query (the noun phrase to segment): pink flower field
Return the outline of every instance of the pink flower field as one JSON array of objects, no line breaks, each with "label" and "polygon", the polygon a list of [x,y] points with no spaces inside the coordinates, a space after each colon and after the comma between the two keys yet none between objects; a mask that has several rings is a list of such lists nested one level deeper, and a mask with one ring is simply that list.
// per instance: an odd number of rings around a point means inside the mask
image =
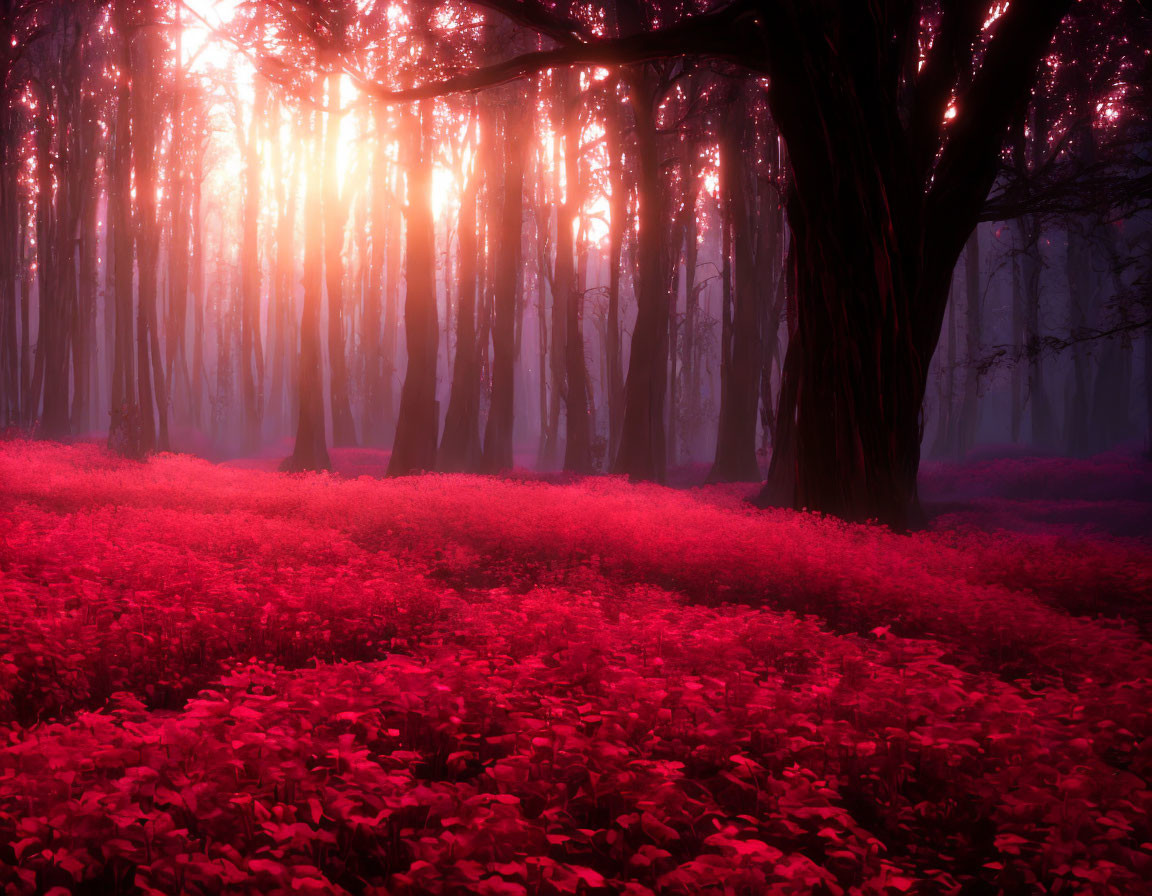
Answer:
[{"label": "pink flower field", "polygon": [[939,510],[932,527],[910,536],[789,511],[756,511],[743,501],[753,487],[671,489],[607,478],[560,482],[439,475],[376,479],[370,452],[335,457],[338,474],[296,476],[166,454],[142,463],[117,458],[96,445],[0,441],[0,884],[6,893],[694,894],[1152,893],[1152,543],[1146,537],[1148,464],[1118,457],[1085,461],[985,461],[975,468],[929,468],[924,475],[926,506]]}]

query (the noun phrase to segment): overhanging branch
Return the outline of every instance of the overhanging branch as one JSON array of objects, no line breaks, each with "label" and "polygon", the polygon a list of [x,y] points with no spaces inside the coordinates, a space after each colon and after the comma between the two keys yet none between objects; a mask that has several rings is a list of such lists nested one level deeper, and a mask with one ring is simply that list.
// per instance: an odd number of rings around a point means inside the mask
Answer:
[{"label": "overhanging branch", "polygon": [[406,102],[495,87],[548,69],[569,66],[594,66],[613,67],[685,56],[704,56],[755,69],[760,62],[754,43],[741,33],[738,20],[752,8],[749,0],[740,1],[720,11],[690,18],[662,29],[623,37],[584,42],[572,42],[553,49],[530,52],[465,73],[413,87],[396,90],[362,76],[358,77],[361,89],[387,102]]}]

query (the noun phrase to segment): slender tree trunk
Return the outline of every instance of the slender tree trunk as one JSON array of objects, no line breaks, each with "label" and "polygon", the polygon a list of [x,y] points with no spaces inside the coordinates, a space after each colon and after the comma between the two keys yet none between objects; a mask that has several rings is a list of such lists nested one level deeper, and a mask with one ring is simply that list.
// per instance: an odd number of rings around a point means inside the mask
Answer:
[{"label": "slender tree trunk", "polygon": [[191,398],[192,414],[196,426],[201,428],[204,424],[203,393],[207,380],[204,356],[204,314],[208,299],[205,289],[204,252],[204,223],[202,213],[202,176],[203,154],[199,151],[196,156],[196,165],[192,173],[192,232],[190,286],[193,312],[193,344]]},{"label": "slender tree trunk", "polygon": [[[761,184],[760,196],[761,243],[757,255],[758,278],[772,285],[773,301],[763,303],[761,324],[762,348],[760,400],[763,451],[766,456],[770,446],[775,444],[777,425],[776,415],[777,407],[773,390],[773,368],[781,369],[778,353],[779,330],[787,299],[784,269],[786,238],[778,187]],[[774,155],[773,170],[781,171],[782,161],[778,152]]]},{"label": "slender tree trunk", "polygon": [[618,451],[624,408],[624,387],[621,351],[620,299],[621,285],[621,260],[624,237],[627,229],[627,187],[624,175],[623,142],[620,136],[623,126],[623,119],[618,102],[611,101],[606,122],[606,137],[609,155],[608,162],[610,190],[609,209],[610,213],[609,254],[609,284],[606,329],[607,378],[609,422],[608,456],[609,466],[613,464]]},{"label": "slender tree trunk", "polygon": [[[535,238],[536,250],[535,261],[537,300],[539,389],[539,418],[540,440],[538,450],[538,462],[542,465],[546,457],[547,437],[550,410],[549,405],[548,356],[548,317],[547,312],[548,290],[547,225],[542,219],[542,202],[536,201],[534,208]],[[539,190],[539,177],[537,177],[537,193]]]},{"label": "slender tree trunk", "polygon": [[965,362],[963,396],[957,427],[956,449],[959,456],[966,457],[974,446],[980,421],[979,386],[979,372],[975,362],[980,357],[982,337],[982,307],[980,247],[979,229],[974,229],[965,248]]},{"label": "slender tree trunk", "polygon": [[549,469],[555,465],[559,447],[561,410],[567,385],[566,381],[567,307],[569,286],[558,283],[560,250],[562,243],[560,220],[560,179],[563,163],[561,156],[561,141],[554,141],[551,170],[554,205],[557,211],[554,240],[557,263],[545,269],[552,271],[551,282],[552,306],[549,356],[550,376],[549,416],[544,436],[541,464]]},{"label": "slender tree trunk", "polygon": [[[188,134],[184,111],[184,97],[186,85],[182,46],[182,10],[179,4],[175,8],[176,19],[174,59],[175,63],[172,116],[173,126],[169,157],[168,214],[170,225],[169,262],[169,312],[166,318],[165,389],[175,413],[187,413],[191,406],[191,397],[188,393],[187,351],[186,346],[190,253],[188,147]],[[177,375],[183,386],[177,403]]]},{"label": "slender tree trunk", "polygon": [[1027,378],[1027,399],[1029,404],[1031,425],[1031,439],[1033,447],[1046,451],[1055,447],[1055,423],[1047,389],[1041,345],[1041,328],[1040,309],[1042,297],[1041,276],[1043,265],[1040,249],[1040,222],[1035,215],[1026,215],[1018,222],[1023,248],[1021,263],[1024,309],[1024,337],[1028,355]]},{"label": "slender tree trunk", "polygon": [[[18,139],[15,120],[6,96],[0,99],[0,232],[5,235],[0,241],[0,428],[4,429],[17,423],[20,417],[20,380],[19,376],[17,262],[20,229],[17,178],[16,174],[19,158],[15,150]],[[7,38],[7,28],[0,29],[0,39]]]},{"label": "slender tree trunk", "polygon": [[952,288],[944,325],[945,341],[942,356],[938,387],[937,429],[932,451],[936,457],[951,457],[955,454],[953,437],[955,426],[955,372],[958,361],[956,347],[956,312],[955,289]]},{"label": "slender tree trunk", "polygon": [[[1064,429],[1065,449],[1074,456],[1085,456],[1092,453],[1095,440],[1089,429],[1089,421],[1091,390],[1088,365],[1089,358],[1086,345],[1078,343],[1071,347],[1071,380],[1069,384]],[[1082,230],[1085,221],[1075,221],[1067,229],[1066,275],[1068,280],[1069,324],[1072,334],[1084,331],[1088,325],[1088,310],[1092,301],[1092,250]]]},{"label": "slender tree trunk", "polygon": [[340,110],[339,73],[333,72],[328,75],[328,109],[326,117],[326,137],[324,157],[325,183],[323,201],[326,289],[328,301],[328,338],[333,437],[335,446],[354,446],[357,440],[350,402],[348,372],[346,356],[343,296],[343,267],[342,254],[348,202],[339,193],[339,133],[342,114]]},{"label": "slender tree trunk", "polygon": [[88,432],[93,426],[93,413],[99,382],[95,362],[97,351],[96,323],[98,275],[99,189],[97,163],[100,152],[95,99],[82,96],[78,143],[82,166],[79,183],[79,237],[75,328],[73,338],[73,395],[72,420],[77,432]]},{"label": "slender tree trunk", "polygon": [[[39,419],[39,434],[49,438],[60,438],[58,411],[52,407],[51,394],[41,410],[46,366],[49,370],[47,377],[51,379],[57,347],[56,324],[59,319],[59,310],[55,306],[57,297],[53,292],[55,281],[53,246],[52,213],[53,180],[51,158],[51,145],[52,135],[50,97],[43,95],[40,105],[41,112],[35,127],[35,143],[37,167],[36,222],[36,276],[38,296],[38,321],[36,349],[29,406],[31,416]],[[50,362],[47,357],[50,353],[53,357]]]},{"label": "slender tree trunk", "polygon": [[[365,444],[382,444],[386,438],[386,427],[384,415],[386,377],[382,326],[387,254],[389,163],[383,141],[378,141],[373,152],[370,203],[370,234],[369,281],[365,300],[363,325],[361,337],[365,368],[364,373],[364,419],[362,433]],[[383,107],[377,106],[374,110],[377,131],[383,131],[385,114]]]},{"label": "slender tree trunk", "polygon": [[291,322],[293,303],[293,233],[295,217],[296,183],[294,172],[290,173],[284,161],[284,148],[279,134],[280,110],[278,104],[274,104],[270,116],[270,152],[276,210],[274,248],[270,253],[273,259],[269,321],[269,383],[268,406],[273,412],[276,425],[281,425],[292,417],[287,406],[289,358],[294,352],[293,328]]},{"label": "slender tree trunk", "polygon": [[[1020,258],[1024,248],[1019,225],[1013,229],[1013,246],[1011,254],[1012,298],[1011,318],[1012,344],[1020,349],[1024,349],[1024,297]],[[1015,363],[1012,368],[1010,388],[1011,392],[1010,425],[1011,442],[1018,445],[1022,426],[1025,382],[1024,378],[1025,368],[1023,363]]]},{"label": "slender tree trunk", "polygon": [[695,210],[687,219],[688,228],[685,238],[684,260],[685,280],[685,307],[683,323],[681,329],[682,353],[682,366],[681,377],[683,398],[678,413],[680,442],[689,461],[695,458],[701,402],[698,357],[698,334],[700,303],[703,284],[697,282],[699,222]]},{"label": "slender tree trunk", "polygon": [[396,422],[394,381],[397,368],[397,352],[400,312],[399,294],[401,276],[404,223],[400,210],[400,204],[397,200],[389,209],[389,224],[385,238],[386,267],[384,300],[385,298],[382,350],[384,381],[382,411],[386,435],[394,436]]},{"label": "slender tree trunk", "polygon": [[[21,137],[10,97],[6,90],[0,93],[0,235],[0,307],[0,432],[20,423],[21,413],[20,357],[18,339],[18,321],[19,309],[18,286],[19,251],[21,228],[19,206],[19,166],[21,162],[19,148]],[[0,45],[6,49],[11,45],[13,20],[10,0],[5,0],[0,6]]]},{"label": "slender tree trunk", "polygon": [[260,322],[261,281],[258,220],[262,201],[260,178],[262,161],[259,151],[260,134],[264,127],[266,88],[263,78],[257,74],[255,78],[254,97],[244,153],[245,159],[241,259],[241,336],[240,359],[244,412],[244,447],[247,452],[254,453],[260,448],[264,410],[264,364]]},{"label": "slender tree trunk", "polygon": [[26,429],[31,428],[37,409],[32,406],[32,355],[30,343],[30,301],[32,289],[32,265],[31,260],[33,253],[31,247],[33,227],[24,216],[21,216],[18,264],[21,273],[20,306],[20,368],[19,372],[20,384],[21,424]]}]

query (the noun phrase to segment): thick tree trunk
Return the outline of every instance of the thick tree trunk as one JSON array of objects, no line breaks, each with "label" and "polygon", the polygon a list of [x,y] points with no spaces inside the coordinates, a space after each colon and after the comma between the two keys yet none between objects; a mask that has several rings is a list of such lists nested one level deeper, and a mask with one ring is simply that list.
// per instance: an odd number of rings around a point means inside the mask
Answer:
[{"label": "thick tree trunk", "polygon": [[953,40],[928,56],[924,71],[938,80],[919,84],[907,124],[897,113],[896,89],[888,74],[915,57],[915,43],[894,57],[890,26],[901,23],[895,11],[848,5],[835,19],[791,8],[770,13],[762,35],[773,87],[767,98],[791,159],[793,189],[787,208],[795,258],[796,332],[796,476],[793,504],[855,520],[877,520],[902,529],[919,518],[916,483],[920,451],[920,422],[928,365],[940,333],[952,273],[997,173],[1004,136],[1028,99],[1038,67],[1071,0],[1020,0],[1009,5],[981,59],[979,75],[961,99],[955,121],[945,129],[944,115],[952,89],[963,86],[957,66],[972,66],[981,29],[979,8],[960,4],[944,13]]},{"label": "thick tree trunk", "polygon": [[666,454],[664,412],[668,353],[667,330],[668,299],[662,265],[665,222],[661,191],[653,95],[642,73],[633,73],[630,82],[631,103],[635,116],[637,145],[639,226],[638,231],[639,281],[637,293],[637,318],[633,333],[625,391],[625,406],[619,450],[614,463],[614,472],[636,479],[663,482],[666,474]]},{"label": "thick tree trunk", "polygon": [[[111,264],[114,287],[114,339],[113,364],[110,397],[112,418],[110,432],[110,440],[117,436],[116,430],[133,420],[137,412],[135,366],[132,348],[134,241],[132,237],[131,202],[131,112],[129,88],[125,79],[118,79],[116,87],[116,111],[112,134],[109,180],[109,235]],[[126,45],[120,60],[125,67],[129,63]],[[123,35],[123,22],[116,21],[117,33]],[[118,3],[113,10],[121,9]]]},{"label": "thick tree trunk", "polygon": [[[327,448],[320,345],[320,309],[322,298],[323,237],[321,227],[321,198],[323,173],[314,167],[308,172],[304,213],[304,233],[303,306],[300,330],[300,348],[298,382],[299,405],[294,453],[282,463],[281,469],[290,472],[326,470],[331,466]],[[320,112],[311,115],[313,133],[312,150],[318,152],[321,145],[320,135],[321,129]],[[313,91],[319,101],[319,88]]]},{"label": "thick tree trunk", "polygon": [[773,283],[757,276],[755,249],[757,226],[767,226],[767,221],[756,222],[749,209],[750,179],[739,161],[745,157],[736,116],[730,115],[721,138],[721,175],[725,212],[724,217],[733,259],[732,306],[730,326],[726,328],[721,349],[721,404],[715,460],[708,477],[709,482],[759,481],[761,476],[756,457],[756,430],[762,355],[761,308],[767,302]]},{"label": "thick tree trunk", "polygon": [[523,111],[511,105],[505,110],[503,136],[504,160],[499,245],[494,274],[492,343],[493,347],[491,403],[485,430],[483,464],[486,471],[495,472],[512,469],[514,461],[513,452],[516,295],[519,286],[523,219],[523,182],[526,123]]},{"label": "thick tree trunk", "polygon": [[[482,459],[479,423],[480,399],[480,378],[476,329],[476,303],[478,274],[477,203],[482,170],[478,164],[469,178],[461,200],[458,224],[458,306],[456,318],[456,343],[451,390],[438,457],[438,469],[451,472],[479,471]],[[492,140],[492,135],[486,129],[485,139]]]},{"label": "thick tree trunk", "polygon": [[854,520],[878,520],[902,529],[910,523],[917,506],[916,480],[920,439],[919,419],[926,380],[926,356],[911,339],[913,279],[897,269],[904,253],[886,242],[883,213],[877,207],[836,234],[825,219],[840,202],[824,208],[796,207],[790,215],[797,253],[798,339],[802,349],[797,394],[797,474],[795,504]]},{"label": "thick tree trunk", "polygon": [[147,0],[142,7],[138,30],[134,41],[132,95],[132,130],[136,193],[136,240],[138,279],[137,336],[137,379],[139,407],[142,424],[142,446],[144,451],[168,450],[168,409],[164,386],[163,365],[159,349],[158,319],[156,303],[159,248],[157,205],[157,155],[159,138],[163,125],[158,106],[160,81],[159,28],[154,0]]},{"label": "thick tree trunk", "polygon": [[564,158],[565,186],[564,202],[557,202],[556,258],[554,280],[555,302],[564,309],[564,362],[565,448],[563,469],[567,472],[586,474],[592,471],[587,373],[585,365],[582,326],[583,294],[576,276],[574,230],[583,201],[579,167],[580,135],[578,101],[570,72],[562,71],[557,74],[557,95],[556,99]]},{"label": "thick tree trunk", "polygon": [[436,398],[436,376],[438,345],[438,317],[436,303],[434,226],[431,206],[432,124],[431,103],[423,102],[417,116],[408,113],[408,172],[406,293],[404,314],[408,360],[402,392],[395,440],[387,472],[389,476],[400,476],[434,469],[436,463],[439,410]]}]

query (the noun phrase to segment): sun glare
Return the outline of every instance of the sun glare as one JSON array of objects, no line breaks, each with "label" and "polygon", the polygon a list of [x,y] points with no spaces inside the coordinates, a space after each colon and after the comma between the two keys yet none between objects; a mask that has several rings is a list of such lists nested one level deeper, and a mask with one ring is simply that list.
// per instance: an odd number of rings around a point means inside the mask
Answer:
[{"label": "sun glare", "polygon": [[[208,183],[223,196],[234,195],[245,176],[245,149],[257,96],[257,64],[250,51],[239,49],[228,33],[242,7],[241,0],[184,0],[180,13],[180,48],[185,77],[201,79],[209,91],[212,120],[212,156],[214,163]],[[351,199],[367,182],[374,152],[386,152],[393,163],[399,159],[398,137],[393,134],[381,135],[370,103],[354,78],[344,73],[339,78],[340,119],[335,177],[342,195]],[[469,130],[463,113],[441,110],[437,118],[440,129],[457,131],[451,140],[438,140],[438,155],[434,161],[430,201],[435,219],[442,223],[455,220],[475,150],[476,130]],[[608,238],[610,213],[604,124],[594,120],[582,131],[582,178],[587,178],[585,201],[575,224],[577,239],[596,246]],[[266,107],[257,142],[265,188],[271,188],[273,174],[267,162],[271,140],[311,160],[310,137],[299,119],[299,100],[292,99]],[[539,157],[543,172],[548,177],[555,159],[553,133],[543,120],[538,127],[538,138],[544,150]],[[411,23],[408,11],[399,4],[390,4],[385,11],[390,28],[402,30]],[[580,76],[583,87],[602,82],[609,73],[600,67]],[[459,147],[449,159],[443,144],[458,142]],[[399,56],[407,52],[407,42],[397,41],[395,51]],[[563,169],[558,176],[563,190]]]}]

